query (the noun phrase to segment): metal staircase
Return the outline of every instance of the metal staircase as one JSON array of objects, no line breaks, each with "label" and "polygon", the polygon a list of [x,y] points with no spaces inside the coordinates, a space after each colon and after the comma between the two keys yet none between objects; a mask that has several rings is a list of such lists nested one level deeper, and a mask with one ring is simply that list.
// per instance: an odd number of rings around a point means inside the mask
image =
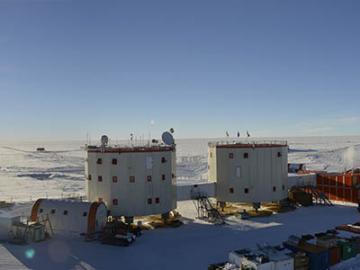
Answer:
[{"label": "metal staircase", "polygon": [[303,187],[305,191],[306,191],[311,194],[315,203],[319,205],[329,206],[333,206],[333,204],[327,196],[322,192],[318,190],[317,189],[316,187],[312,186],[307,186]]},{"label": "metal staircase", "polygon": [[191,191],[191,197],[193,201],[197,211],[198,217],[200,219],[205,219],[212,223],[220,225],[225,223],[225,221],[223,215],[219,212],[217,208],[215,208],[209,199],[208,195],[205,193],[194,189],[192,190]]}]

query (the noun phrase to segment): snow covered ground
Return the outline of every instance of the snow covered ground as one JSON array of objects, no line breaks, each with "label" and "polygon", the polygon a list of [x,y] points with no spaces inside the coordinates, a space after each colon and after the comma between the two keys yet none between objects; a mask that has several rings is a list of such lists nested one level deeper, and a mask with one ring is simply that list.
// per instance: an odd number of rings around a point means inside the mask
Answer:
[{"label": "snow covered ground", "polygon": [[[185,226],[175,229],[161,229],[147,232],[131,247],[125,248],[106,246],[93,242],[84,242],[82,238],[70,238],[58,235],[48,241],[25,246],[17,246],[4,243],[0,245],[0,269],[108,269],[112,268],[129,269],[205,269],[209,264],[226,260],[229,252],[241,248],[252,248],[258,243],[279,244],[291,234],[317,233],[344,223],[359,222],[359,214],[355,208],[350,206],[320,207],[301,208],[293,212],[245,221],[234,217],[228,218],[226,226],[217,226],[195,219],[196,213],[192,201],[180,201],[177,208],[184,218]],[[30,215],[31,201],[41,197],[57,197],[79,195],[84,195],[84,170],[85,152],[81,149],[83,142],[45,142],[40,144],[34,143],[0,144],[0,200],[12,200],[18,202],[12,210],[20,215]],[[287,138],[290,146],[289,162],[305,162],[309,169],[340,171],[354,167],[360,167],[360,136],[358,137],[327,137]],[[177,140],[177,174],[179,183],[193,183],[207,181],[207,139]],[[360,257],[337,267],[336,270],[356,269],[360,263]],[[47,151],[43,153],[35,152],[36,147],[45,147]]]},{"label": "snow covered ground", "polygon": [[[5,243],[0,244],[0,261],[6,261],[7,265],[20,264],[29,269],[118,269],[134,270],[143,269],[206,269],[209,264],[227,260],[229,251],[244,248],[255,248],[257,243],[279,244],[292,234],[312,234],[332,228],[343,223],[353,223],[359,220],[359,214],[355,207],[338,206],[332,207],[317,206],[305,208],[300,208],[295,211],[251,220],[242,220],[236,217],[227,218],[228,225],[213,225],[206,222],[194,219],[196,213],[192,201],[179,202],[178,209],[184,217],[185,225],[175,229],[159,229],[145,232],[132,246],[126,248],[103,245],[97,242],[86,242],[80,237],[67,237],[58,235],[48,241],[24,246],[18,246]],[[359,257],[355,260],[345,262],[345,266],[338,265],[337,270],[354,269],[360,264]],[[0,269],[12,269],[5,267],[0,265]],[[20,267],[15,269],[24,269]]]},{"label": "snow covered ground", "polygon": [[[0,200],[25,201],[34,200],[40,197],[57,197],[79,195],[84,195],[84,171],[85,153],[81,148],[85,142],[75,141],[66,142],[20,143],[0,143]],[[289,162],[297,162],[306,163],[309,169],[336,171],[341,171],[355,167],[360,167],[360,136],[355,137],[313,137],[291,138],[277,138],[281,140],[286,139],[290,145]],[[217,139],[184,139],[177,141],[177,179],[179,183],[190,183],[203,182],[207,180],[207,143]],[[36,152],[36,147],[45,147],[47,152],[42,153]]]}]

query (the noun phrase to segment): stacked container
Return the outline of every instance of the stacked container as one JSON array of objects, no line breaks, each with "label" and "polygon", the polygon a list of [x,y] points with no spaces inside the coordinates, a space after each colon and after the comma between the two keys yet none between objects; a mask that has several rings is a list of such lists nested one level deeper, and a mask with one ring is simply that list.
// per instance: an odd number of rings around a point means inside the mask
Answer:
[{"label": "stacked container", "polygon": [[294,263],[294,270],[308,270],[309,268],[309,259],[306,255],[306,254],[302,252],[299,252],[293,255]]},{"label": "stacked container", "polygon": [[304,252],[309,258],[309,269],[312,270],[324,270],[328,269],[329,265],[329,253],[327,248],[322,247],[312,244],[308,243],[305,241],[301,239],[294,237],[290,237],[288,241],[284,242],[284,246],[294,252]]},{"label": "stacked container", "polygon": [[338,242],[338,238],[334,235],[330,234],[322,234],[318,236],[317,237],[316,241],[317,245],[327,248],[328,248],[329,252],[329,266],[333,266],[341,261],[341,251],[337,243]]},{"label": "stacked container", "polygon": [[347,260],[354,257],[358,254],[358,249],[357,244],[356,242],[351,240],[352,239],[339,239],[338,241],[338,245],[340,249],[341,253],[341,259],[343,260]]}]

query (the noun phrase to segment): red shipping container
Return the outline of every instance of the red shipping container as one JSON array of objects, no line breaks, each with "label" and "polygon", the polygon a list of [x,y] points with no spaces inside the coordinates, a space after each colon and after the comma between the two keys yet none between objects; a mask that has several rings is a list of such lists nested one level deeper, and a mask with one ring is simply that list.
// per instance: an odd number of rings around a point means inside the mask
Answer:
[{"label": "red shipping container", "polygon": [[351,202],[351,189],[347,188],[345,188],[344,191],[344,197],[346,202]]},{"label": "red shipping container", "polygon": [[345,174],[345,184],[347,187],[351,187],[352,185],[352,175],[347,174],[346,176]]},{"label": "red shipping container", "polygon": [[354,188],[352,188],[352,202],[357,203],[358,203],[358,190]]},{"label": "red shipping container", "polygon": [[360,176],[358,175],[353,175],[354,184],[356,184],[354,185],[360,184]]},{"label": "red shipping container", "polygon": [[334,176],[336,177],[331,177],[329,180],[329,185],[332,186],[336,186],[338,181],[338,176]]},{"label": "red shipping container", "polygon": [[336,187],[330,187],[330,194],[329,199],[332,200],[337,200]]},{"label": "red shipping container", "polygon": [[322,185],[318,186],[317,187],[318,191],[323,192],[324,192],[324,186]]},{"label": "red shipping container", "polygon": [[344,195],[344,188],[342,187],[337,187],[337,197],[339,201],[343,201],[345,200]]},{"label": "red shipping container", "polygon": [[318,187],[323,184],[323,176],[321,175],[317,175],[317,185]]},{"label": "red shipping container", "polygon": [[341,259],[341,252],[339,247],[331,247],[329,250],[329,265],[332,266],[339,263]]},{"label": "red shipping container", "polygon": [[328,187],[324,187],[324,191],[323,191],[325,195],[329,198],[330,196],[330,188]]},{"label": "red shipping container", "polygon": [[324,176],[323,181],[323,185],[329,185],[329,181],[330,183],[329,178],[331,176]]}]

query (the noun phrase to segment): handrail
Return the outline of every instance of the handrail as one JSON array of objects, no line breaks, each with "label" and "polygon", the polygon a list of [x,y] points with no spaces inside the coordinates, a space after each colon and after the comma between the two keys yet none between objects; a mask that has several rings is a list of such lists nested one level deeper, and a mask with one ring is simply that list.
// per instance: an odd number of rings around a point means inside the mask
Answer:
[{"label": "handrail", "polygon": [[285,140],[252,140],[240,139],[242,140],[238,140],[214,141],[210,141],[208,144],[208,146],[213,147],[211,146],[230,145],[250,145],[248,146],[257,145],[282,145],[287,146],[288,144],[289,143]]}]

